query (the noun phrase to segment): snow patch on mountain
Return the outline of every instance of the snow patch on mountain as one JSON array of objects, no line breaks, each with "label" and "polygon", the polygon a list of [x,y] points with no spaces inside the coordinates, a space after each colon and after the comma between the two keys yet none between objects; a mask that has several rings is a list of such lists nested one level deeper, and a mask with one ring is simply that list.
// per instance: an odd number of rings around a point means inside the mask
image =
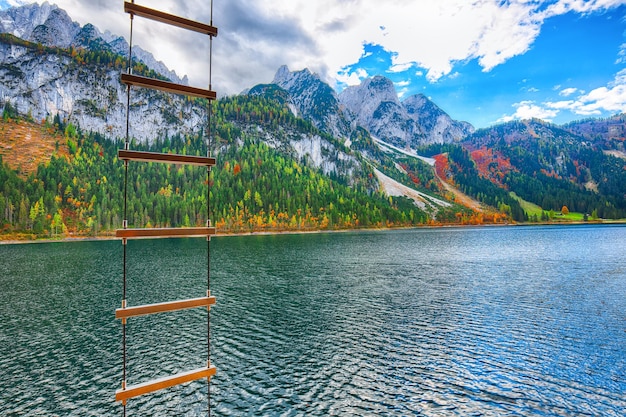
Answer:
[{"label": "snow patch on mountain", "polygon": [[414,204],[422,210],[431,213],[432,218],[435,218],[438,208],[443,207],[450,207],[453,205],[448,202],[418,191],[404,185],[375,169],[375,173],[380,183],[381,189],[387,196],[402,196],[413,200]]},{"label": "snow patch on mountain", "polygon": [[414,150],[410,149],[402,149],[395,146],[387,143],[375,137],[371,138],[380,146],[383,151],[390,152],[395,151],[421,160],[431,166],[435,166],[435,159],[418,155]]}]

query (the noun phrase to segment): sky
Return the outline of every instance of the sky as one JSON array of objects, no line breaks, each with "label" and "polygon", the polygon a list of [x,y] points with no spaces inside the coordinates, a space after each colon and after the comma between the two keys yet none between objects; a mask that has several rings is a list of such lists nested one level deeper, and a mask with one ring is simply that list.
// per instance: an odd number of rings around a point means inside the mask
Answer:
[{"label": "sky", "polygon": [[[347,86],[358,84],[365,78],[382,75],[392,80],[401,100],[418,93],[426,95],[455,119],[467,121],[479,128],[517,119],[538,118],[560,124],[591,117],[606,117],[626,111],[626,0],[229,0],[213,0],[213,24],[220,31],[213,41],[213,70],[208,75],[208,37],[143,19],[134,19],[133,43],[151,52],[179,75],[188,75],[191,86],[206,87],[209,83],[221,95],[234,95],[257,84],[271,82],[277,69],[284,64],[294,71],[309,68],[339,92]],[[129,38],[129,17],[123,11],[122,0],[56,0],[51,2],[66,10],[72,19],[82,24],[91,23],[102,30]],[[207,23],[211,20],[210,0],[137,0],[139,4]],[[0,0],[0,10],[33,1]]]}]

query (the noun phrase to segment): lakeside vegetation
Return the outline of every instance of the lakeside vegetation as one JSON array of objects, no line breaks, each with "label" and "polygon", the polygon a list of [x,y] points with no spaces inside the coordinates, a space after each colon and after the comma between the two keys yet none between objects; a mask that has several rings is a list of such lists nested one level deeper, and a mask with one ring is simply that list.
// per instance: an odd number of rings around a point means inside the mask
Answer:
[{"label": "lakeside vegetation", "polygon": [[[212,218],[220,233],[278,232],[403,227],[450,224],[482,224],[471,220],[466,214],[448,222],[433,221],[406,199],[375,196],[336,183],[307,168],[272,154],[266,146],[247,143],[242,149],[245,155],[225,154],[219,168],[211,174],[212,192]],[[95,134],[78,141],[69,156],[53,155],[48,164],[42,164],[24,180],[3,161],[0,176],[4,188],[0,193],[0,212],[3,216],[1,240],[60,239],[70,237],[105,237],[121,226],[123,164],[114,155],[121,144],[107,141]],[[136,178],[131,184],[129,203],[129,224],[134,227],[181,226],[203,225],[206,220],[206,199],[204,194],[206,173],[203,169],[152,164],[131,164],[129,169]],[[570,213],[568,220],[579,221],[583,218]],[[566,217],[550,217],[550,221],[564,220]],[[286,174],[276,183],[281,173]]]},{"label": "lakeside vegetation", "polygon": [[[430,145],[419,150],[420,154],[434,157],[435,169],[412,157],[391,157],[380,151],[365,132],[353,142],[355,148],[375,154],[374,163],[362,163],[363,170],[352,175],[326,175],[290,155],[269,146],[247,126],[261,126],[274,134],[285,134],[285,126],[299,132],[320,134],[311,124],[293,116],[286,108],[264,98],[235,97],[220,100],[215,107],[215,146],[218,164],[208,176],[205,168],[149,163],[129,163],[128,222],[131,227],[182,227],[206,224],[208,200],[211,220],[221,233],[277,232],[406,227],[429,225],[453,225],[525,222],[535,223],[600,221],[601,216],[593,204],[601,204],[605,214],[620,214],[622,209],[602,196],[593,203],[591,194],[571,185],[571,192],[558,200],[553,197],[547,210],[536,203],[546,196],[540,192],[523,197],[506,189],[516,182],[534,184],[533,177],[507,168],[508,160],[500,155],[473,152],[459,145]],[[124,163],[115,156],[124,143],[79,128],[56,117],[38,123],[20,114],[7,102],[0,125],[3,147],[0,154],[0,239],[11,240],[49,238],[110,236],[122,223]],[[459,204],[427,213],[405,197],[388,197],[377,189],[374,167],[399,182],[429,194],[455,201],[455,196],[441,187],[441,180],[483,204],[484,210],[479,212]],[[132,149],[189,154],[204,154],[205,144],[202,133],[193,136],[160,138],[150,145],[133,143]],[[562,203],[577,200],[582,194],[591,210],[588,214]],[[329,137],[339,149],[344,145]],[[208,180],[211,195],[206,194]],[[560,184],[554,179],[552,186]]]},{"label": "lakeside vegetation", "polygon": [[[394,227],[426,224],[434,220],[405,198],[390,198],[367,189],[371,176],[350,186],[339,178],[331,178],[279,153],[268,146],[243,132],[237,132],[237,138],[243,143],[229,143],[225,127],[221,132],[221,142],[217,165],[208,176],[205,168],[151,163],[129,163],[128,226],[139,227],[181,227],[205,224],[209,196],[211,219],[221,232],[231,233],[298,230],[328,230],[367,227]],[[124,162],[117,160],[117,151],[124,143],[107,139],[96,133],[86,133],[57,119],[41,126],[31,125],[32,129],[54,130],[57,150],[39,163],[36,171],[26,172],[12,168],[0,157],[0,214],[1,236],[6,239],[75,236],[108,236],[122,224]],[[150,151],[200,154],[204,142],[200,136],[186,137],[175,136],[156,142],[149,146],[134,144],[133,148]],[[206,181],[210,182],[210,196],[206,195]],[[12,123],[5,118],[4,123]]]}]

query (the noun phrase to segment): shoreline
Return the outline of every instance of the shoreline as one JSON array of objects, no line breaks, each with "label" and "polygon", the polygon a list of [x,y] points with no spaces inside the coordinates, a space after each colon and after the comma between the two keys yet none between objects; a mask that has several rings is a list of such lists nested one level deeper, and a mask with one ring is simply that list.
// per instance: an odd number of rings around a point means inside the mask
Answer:
[{"label": "shoreline", "polygon": [[[465,225],[460,224],[425,225],[405,227],[381,228],[364,228],[319,230],[299,230],[267,231],[222,233],[218,233],[212,236],[212,238],[252,236],[285,235],[308,234],[337,233],[364,232],[429,229],[458,228],[499,227],[505,227],[509,226],[514,227],[553,226],[609,225],[626,225],[626,220],[620,219],[621,220],[574,222],[552,222],[530,223],[513,223]],[[105,236],[66,237],[58,239],[49,238],[17,240],[13,239],[2,240],[0,235],[0,245],[38,244],[45,243],[62,243],[100,241],[121,240],[121,238],[103,235]]]}]

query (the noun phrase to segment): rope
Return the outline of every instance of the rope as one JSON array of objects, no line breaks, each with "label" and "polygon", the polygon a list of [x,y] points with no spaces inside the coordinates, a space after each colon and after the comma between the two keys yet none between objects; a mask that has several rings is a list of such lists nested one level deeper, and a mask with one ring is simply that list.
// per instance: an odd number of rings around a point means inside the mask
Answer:
[{"label": "rope", "polygon": [[[212,100],[209,99],[207,120],[208,119],[207,157],[211,157],[212,143]],[[211,227],[210,212],[210,179],[211,167],[207,167],[207,225]],[[210,344],[210,306],[207,310],[207,363],[209,367],[211,363]],[[207,295],[210,296],[210,236],[208,236],[207,241]],[[212,54],[213,36],[209,35],[209,90],[212,90]],[[211,417],[211,387],[210,378],[207,378],[207,407],[208,417]],[[210,25],[213,26],[213,0],[210,0]]]},{"label": "rope", "polygon": [[[123,369],[122,388],[126,389],[127,369],[127,353],[126,320],[122,319],[122,340],[123,362]],[[123,228],[126,229],[128,225],[127,206],[128,208],[128,160],[124,160],[124,189]],[[127,240],[122,238],[123,250],[123,288],[122,307],[126,308],[127,286]],[[129,150],[130,126],[130,106],[131,86],[127,85],[126,128],[126,133],[124,146],[125,150]],[[127,70],[128,74],[132,74],[132,56],[133,34],[133,26],[134,16],[131,12],[130,17],[130,29],[129,42],[128,65]],[[123,401],[123,417],[126,417],[127,408],[126,401]]]}]

